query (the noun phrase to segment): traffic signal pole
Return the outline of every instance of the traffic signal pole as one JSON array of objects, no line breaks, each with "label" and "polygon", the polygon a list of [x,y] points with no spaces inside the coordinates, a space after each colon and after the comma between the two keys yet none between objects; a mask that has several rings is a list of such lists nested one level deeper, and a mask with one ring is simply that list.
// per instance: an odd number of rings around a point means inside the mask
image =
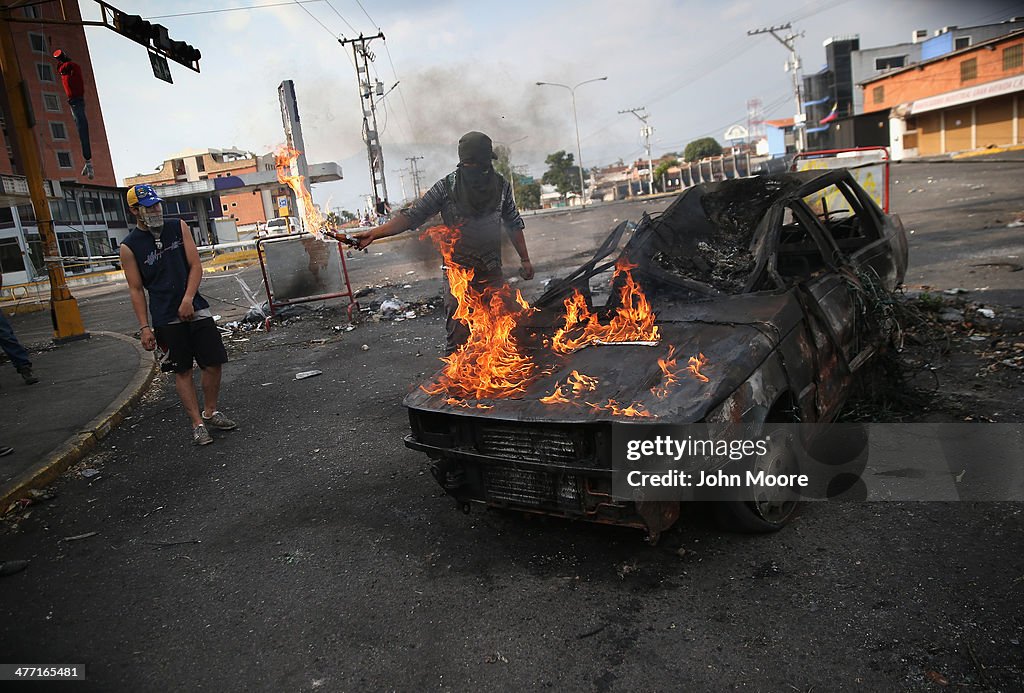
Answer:
[{"label": "traffic signal pole", "polygon": [[44,250],[44,257],[51,290],[50,306],[55,342],[68,341],[87,337],[77,302],[70,292],[61,260],[51,212],[46,194],[27,85],[22,78],[17,59],[11,27],[12,22],[106,27],[146,47],[150,54],[168,58],[198,73],[201,52],[187,43],[170,39],[165,27],[145,21],[141,16],[127,14],[101,0],[95,0],[101,7],[102,21],[68,20],[61,0],[62,19],[51,19],[16,17],[11,12],[33,3],[24,2],[0,6],[0,67],[13,121],[14,134]]},{"label": "traffic signal pole", "polygon": [[54,341],[61,342],[89,337],[83,324],[77,301],[70,292],[61,260],[49,203],[46,195],[43,176],[34,129],[30,119],[30,105],[27,101],[27,87],[22,79],[17,62],[11,27],[5,10],[0,15],[0,67],[10,108],[14,135],[17,141],[40,236],[43,242],[44,256],[51,292],[50,305]]}]

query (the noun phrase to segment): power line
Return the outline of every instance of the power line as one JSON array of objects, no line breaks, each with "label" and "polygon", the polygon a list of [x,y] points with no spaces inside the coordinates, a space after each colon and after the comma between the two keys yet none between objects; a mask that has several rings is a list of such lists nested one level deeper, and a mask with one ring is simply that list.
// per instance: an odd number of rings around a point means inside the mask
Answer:
[{"label": "power line", "polygon": [[378,26],[369,15],[359,0],[356,0],[357,4],[367,17],[370,21],[373,26]]},{"label": "power line", "polygon": [[312,18],[334,38],[337,38],[337,35],[333,32],[314,15],[306,8],[302,6],[301,0],[294,0],[294,4],[300,7],[304,11]]},{"label": "power line", "polygon": [[[737,59],[757,45],[756,41],[751,43],[745,34],[687,70],[691,76],[674,83],[670,82],[641,99],[649,103],[655,103],[694,83]],[[851,0],[834,0],[822,4],[816,0],[812,0],[790,16],[790,21],[799,21],[849,2]],[[612,118],[600,125],[598,129],[585,135],[582,139],[587,140],[608,130],[618,119]],[[722,58],[731,54],[727,60]]]},{"label": "power line", "polygon": [[258,5],[227,8],[171,14],[150,16],[145,17],[148,19],[162,19],[178,17],[213,14],[235,11],[258,9],[290,5],[295,4],[307,4],[315,2],[321,2],[325,0],[295,0],[295,2],[280,2],[262,5]]},{"label": "power line", "polygon": [[340,13],[333,5],[330,0],[326,0],[327,4],[338,16],[354,33],[357,32],[357,29],[343,17]]}]

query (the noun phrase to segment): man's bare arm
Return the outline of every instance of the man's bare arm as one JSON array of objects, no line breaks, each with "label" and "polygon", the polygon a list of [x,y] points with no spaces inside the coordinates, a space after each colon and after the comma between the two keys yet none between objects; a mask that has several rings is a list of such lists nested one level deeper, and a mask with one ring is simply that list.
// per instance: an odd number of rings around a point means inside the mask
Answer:
[{"label": "man's bare arm", "polygon": [[122,270],[128,284],[132,307],[141,329],[140,337],[144,348],[151,351],[155,348],[156,342],[153,330],[148,322],[146,300],[141,276],[133,252],[125,245],[121,245],[119,252]]},{"label": "man's bare arm", "polygon": [[193,300],[198,290],[203,274],[202,264],[190,229],[186,223],[180,220],[183,245],[189,270],[185,294],[179,307],[178,314],[180,319],[186,321],[191,319],[194,313]]},{"label": "man's bare arm", "polygon": [[362,250],[376,240],[396,235],[412,228],[411,220],[407,215],[399,213],[381,225],[366,231],[351,235],[358,243],[357,247]]}]

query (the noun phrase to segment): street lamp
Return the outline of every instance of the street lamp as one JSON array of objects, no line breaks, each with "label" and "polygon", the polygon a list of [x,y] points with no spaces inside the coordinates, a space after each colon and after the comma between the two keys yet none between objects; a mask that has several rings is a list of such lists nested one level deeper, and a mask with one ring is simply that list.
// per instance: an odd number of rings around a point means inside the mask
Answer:
[{"label": "street lamp", "polygon": [[511,162],[511,145],[528,139],[528,135],[511,142],[501,142],[497,140],[493,140],[494,144],[505,146],[508,150],[509,154],[508,158],[509,180],[512,192],[513,202],[516,202],[515,177],[515,172]]},{"label": "street lamp", "polygon": [[583,173],[583,165],[580,142],[575,96],[575,89],[585,84],[598,81],[603,81],[607,80],[607,76],[596,78],[581,82],[572,87],[564,84],[537,81],[536,86],[555,86],[565,88],[570,91],[572,99],[572,106],[576,135],[578,166],[579,169],[581,204],[586,206],[586,200]]}]

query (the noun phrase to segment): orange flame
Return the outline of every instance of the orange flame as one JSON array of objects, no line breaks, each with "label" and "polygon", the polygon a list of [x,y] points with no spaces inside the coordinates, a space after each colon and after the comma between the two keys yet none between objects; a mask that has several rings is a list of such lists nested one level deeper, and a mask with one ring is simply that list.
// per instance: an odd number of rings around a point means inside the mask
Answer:
[{"label": "orange flame", "polygon": [[[676,358],[664,359],[658,358],[658,364],[663,374],[663,379],[661,383],[650,391],[659,399],[663,399],[667,396],[670,389],[678,380],[676,366]],[[669,354],[671,356],[675,348],[672,348]]]},{"label": "orange flame", "polygon": [[280,183],[288,185],[294,192],[297,198],[302,201],[300,207],[303,211],[303,216],[307,230],[311,231],[318,239],[323,239],[325,230],[332,232],[337,230],[335,226],[330,224],[313,203],[312,198],[304,183],[304,176],[290,173],[294,164],[301,152],[283,145],[275,151],[275,160],[278,179]]},{"label": "orange flame", "polygon": [[[596,390],[599,380],[593,377],[581,374],[574,369],[566,379],[565,385],[556,385],[555,391],[551,395],[542,398],[538,401],[547,404],[568,403],[572,402],[564,396],[570,393],[577,397],[585,392],[588,392]],[[563,394],[562,387],[566,387],[566,393]]]},{"label": "orange flame", "polygon": [[676,348],[672,347],[665,359],[658,359],[658,363],[663,375],[662,383],[650,390],[658,399],[664,399],[668,394],[671,387],[679,381],[678,375],[683,371],[689,371],[694,377],[703,382],[709,382],[709,378],[699,371],[708,364],[708,360],[702,352],[696,357],[689,357],[688,364],[685,368],[676,368],[677,362],[675,356]]},{"label": "orange flame", "polygon": [[622,407],[613,399],[609,399],[607,403],[602,405],[595,404],[588,402],[586,404],[594,409],[610,411],[613,415],[620,416],[646,418],[654,416],[646,409],[642,403],[636,402],[626,407]]},{"label": "orange flame", "polygon": [[517,290],[514,301],[520,308],[513,312],[508,305],[511,301],[510,289],[476,291],[471,285],[474,274],[472,269],[459,266],[452,261],[453,246],[459,235],[459,230],[437,225],[427,230],[423,235],[428,236],[438,245],[445,262],[449,287],[458,304],[454,317],[469,328],[469,338],[454,353],[442,359],[446,364],[437,383],[423,390],[431,395],[446,394],[450,396],[475,399],[512,397],[524,393],[536,367],[533,361],[519,353],[517,342],[511,333],[529,306]]},{"label": "orange flame", "polygon": [[562,394],[562,386],[558,384],[552,394],[545,397],[540,398],[539,401],[545,404],[560,404],[564,403],[567,404],[572,402]]},{"label": "orange flame", "polygon": [[703,382],[709,382],[709,378],[700,372],[703,367],[708,364],[708,360],[702,352],[696,357],[690,357],[688,360],[688,364],[687,368],[695,377]]},{"label": "orange flame", "polygon": [[492,409],[493,405],[487,405],[478,403],[474,405],[471,405],[463,399],[449,398],[445,400],[448,405],[466,408],[488,409]]},{"label": "orange flame", "polygon": [[[595,342],[656,341],[660,339],[659,329],[655,324],[655,315],[645,294],[633,278],[630,270],[636,267],[621,257],[616,264],[613,282],[622,275],[625,281],[620,289],[620,305],[612,319],[607,325],[600,325],[597,316],[588,309],[585,298],[577,290],[564,303],[566,311],[565,325],[556,332],[552,340],[552,347],[555,351],[567,354]],[[574,338],[569,334],[578,332],[578,336]]]}]

